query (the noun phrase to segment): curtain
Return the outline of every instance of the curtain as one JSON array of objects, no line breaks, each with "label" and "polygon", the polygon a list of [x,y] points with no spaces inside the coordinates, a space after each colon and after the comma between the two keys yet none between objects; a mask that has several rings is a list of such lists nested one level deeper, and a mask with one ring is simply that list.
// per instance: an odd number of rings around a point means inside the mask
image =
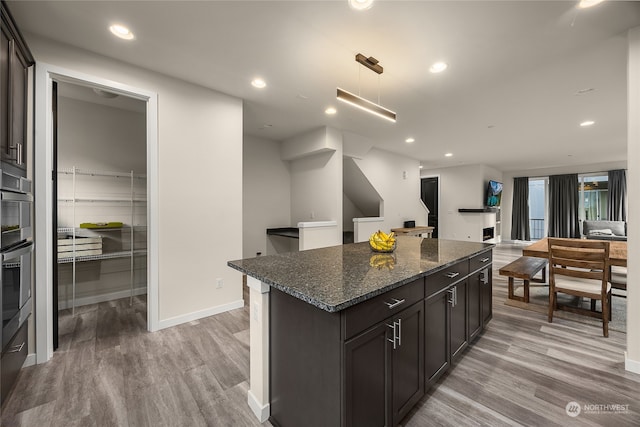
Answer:
[{"label": "curtain", "polygon": [[607,195],[608,206],[607,210],[608,220],[615,221],[626,221],[627,190],[626,175],[626,170],[613,170],[608,172],[608,197]]},{"label": "curtain", "polygon": [[554,175],[549,177],[549,226],[548,237],[571,238],[580,238],[579,215],[579,183],[577,174],[568,174],[566,175]]},{"label": "curtain", "polygon": [[528,177],[519,177],[514,179],[513,201],[512,208],[512,216],[511,239],[514,240],[530,240],[529,202],[529,182]]}]

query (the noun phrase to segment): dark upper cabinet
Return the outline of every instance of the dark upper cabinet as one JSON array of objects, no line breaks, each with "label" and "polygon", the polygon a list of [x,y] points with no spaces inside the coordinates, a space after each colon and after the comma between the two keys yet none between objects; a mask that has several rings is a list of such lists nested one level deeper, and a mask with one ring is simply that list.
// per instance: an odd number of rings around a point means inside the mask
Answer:
[{"label": "dark upper cabinet", "polygon": [[27,147],[27,107],[28,85],[28,68],[34,64],[33,58],[15,25],[3,2],[1,6],[0,43],[0,157],[5,167],[14,172],[26,171]]}]

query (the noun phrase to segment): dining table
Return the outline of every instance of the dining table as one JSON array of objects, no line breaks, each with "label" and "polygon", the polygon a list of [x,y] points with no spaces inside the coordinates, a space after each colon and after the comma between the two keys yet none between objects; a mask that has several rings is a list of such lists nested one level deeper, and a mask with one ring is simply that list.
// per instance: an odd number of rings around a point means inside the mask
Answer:
[{"label": "dining table", "polygon": [[[609,252],[609,259],[610,265],[625,267],[627,266],[627,241],[610,241]],[[546,237],[534,243],[523,248],[523,256],[526,256],[542,258],[548,258],[548,238]],[[562,239],[565,240],[578,240],[576,239]]]}]

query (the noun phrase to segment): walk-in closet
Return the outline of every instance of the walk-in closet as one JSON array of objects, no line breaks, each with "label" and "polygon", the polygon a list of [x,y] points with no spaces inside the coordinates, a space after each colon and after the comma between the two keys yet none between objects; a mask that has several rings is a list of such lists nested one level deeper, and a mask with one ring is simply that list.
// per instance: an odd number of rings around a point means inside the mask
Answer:
[{"label": "walk-in closet", "polygon": [[105,90],[57,81],[56,125],[57,129],[55,147],[57,212],[53,215],[57,225],[57,269],[55,273],[58,307],[59,313],[75,316],[96,307],[98,303],[108,303],[106,307],[140,310],[140,322],[146,322],[147,255],[146,106],[144,102]]}]

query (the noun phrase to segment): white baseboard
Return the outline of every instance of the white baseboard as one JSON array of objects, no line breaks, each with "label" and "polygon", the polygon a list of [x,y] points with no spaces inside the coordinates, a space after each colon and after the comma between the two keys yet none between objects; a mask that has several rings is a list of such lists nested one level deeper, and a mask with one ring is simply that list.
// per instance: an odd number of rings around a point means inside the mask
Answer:
[{"label": "white baseboard", "polygon": [[627,353],[625,350],[625,370],[631,372],[635,373],[640,374],[640,361],[636,361],[628,358]]},{"label": "white baseboard", "polygon": [[[123,290],[125,291],[120,291],[85,297],[80,297],[75,299],[75,305],[76,307],[104,302],[131,296],[131,290]],[[133,293],[134,296],[145,294],[147,293],[147,288],[145,285],[144,287],[134,288]],[[68,301],[59,301],[58,308],[60,310],[71,308],[71,301]]]},{"label": "white baseboard", "polygon": [[35,365],[36,363],[36,355],[35,353],[31,353],[29,354],[28,354],[23,364],[22,368],[24,368]]},{"label": "white baseboard", "polygon": [[250,408],[259,421],[260,423],[264,423],[269,419],[270,413],[270,405],[269,403],[262,405],[257,399],[250,389],[248,392],[248,404]]},{"label": "white baseboard", "polygon": [[159,321],[159,326],[158,330],[175,326],[192,321],[218,314],[235,309],[244,307],[244,300],[240,299],[229,303],[190,313],[162,320]]}]

